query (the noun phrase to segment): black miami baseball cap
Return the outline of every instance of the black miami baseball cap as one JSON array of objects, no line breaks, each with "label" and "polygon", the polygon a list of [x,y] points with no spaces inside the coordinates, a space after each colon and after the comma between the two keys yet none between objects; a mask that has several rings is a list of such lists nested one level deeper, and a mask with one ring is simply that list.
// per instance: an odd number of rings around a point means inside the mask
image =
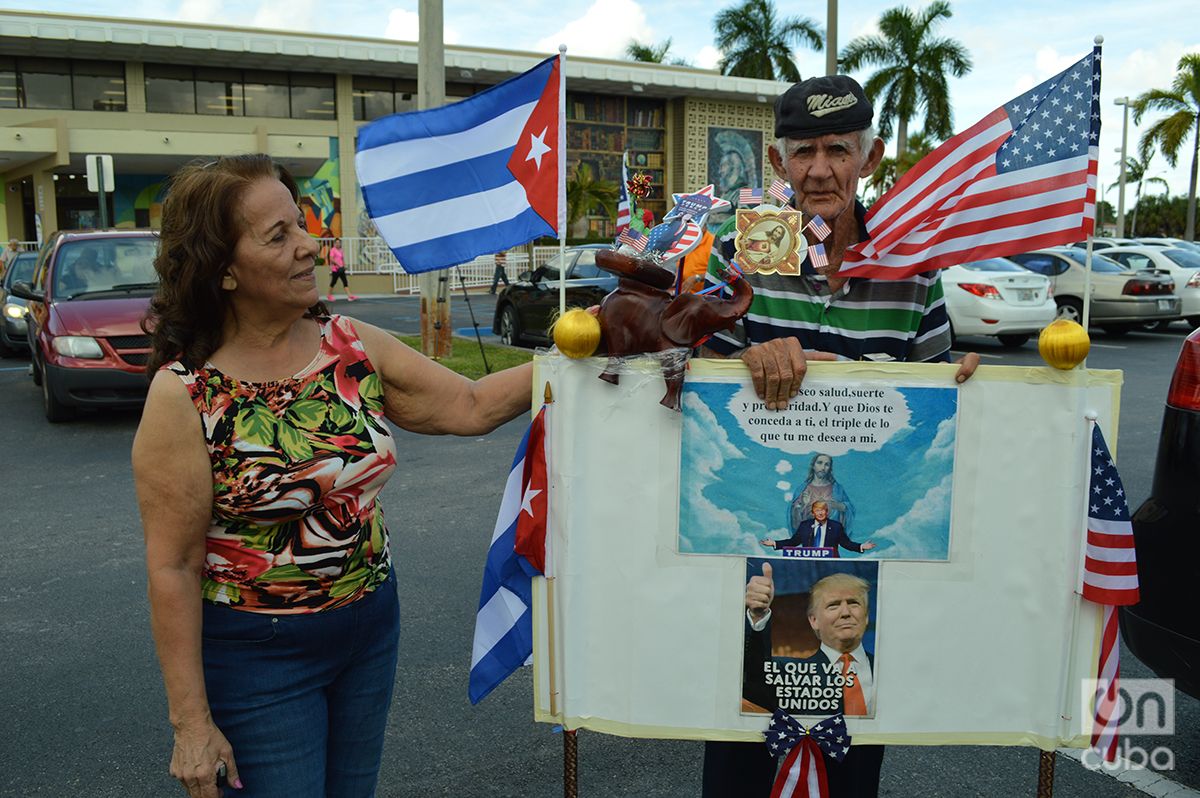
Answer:
[{"label": "black miami baseball cap", "polygon": [[858,82],[844,74],[811,78],[795,84],[776,99],[774,107],[775,121],[775,136],[798,139],[811,138],[828,134],[858,131],[866,128],[872,123],[873,107]]}]

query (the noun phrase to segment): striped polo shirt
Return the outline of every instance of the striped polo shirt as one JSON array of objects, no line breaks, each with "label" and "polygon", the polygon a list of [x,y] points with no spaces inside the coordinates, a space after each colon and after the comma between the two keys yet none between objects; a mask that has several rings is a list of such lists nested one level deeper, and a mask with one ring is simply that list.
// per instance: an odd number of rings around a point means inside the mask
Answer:
[{"label": "striped polo shirt", "polygon": [[[755,291],[749,311],[733,330],[715,333],[704,345],[718,354],[731,355],[750,345],[789,336],[799,339],[804,349],[825,351],[849,360],[924,362],[949,360],[950,330],[939,272],[931,271],[900,280],[850,278],[836,291],[831,291],[826,278],[816,273],[806,259],[800,276],[754,273],[745,276]],[[737,220],[732,216],[718,229],[708,268],[707,284],[717,284],[733,254]],[[861,239],[867,239],[863,206],[856,202],[855,212]]]}]

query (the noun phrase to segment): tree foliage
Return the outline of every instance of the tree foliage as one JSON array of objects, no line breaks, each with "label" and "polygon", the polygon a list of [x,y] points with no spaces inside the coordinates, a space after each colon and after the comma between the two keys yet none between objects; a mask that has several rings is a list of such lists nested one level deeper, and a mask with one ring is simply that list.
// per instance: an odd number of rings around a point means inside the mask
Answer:
[{"label": "tree foliage", "polygon": [[579,219],[598,210],[607,216],[614,217],[620,190],[615,182],[596,178],[589,164],[580,163],[566,184],[567,204],[567,226],[575,224]]},{"label": "tree foliage", "polygon": [[631,39],[627,45],[625,53],[627,58],[634,61],[649,63],[664,63],[677,66],[690,66],[689,62],[682,58],[672,56],[668,59],[672,40],[669,36],[665,41],[659,44],[645,44]]},{"label": "tree foliage", "polygon": [[972,69],[972,61],[965,47],[952,38],[934,36],[933,31],[940,21],[952,17],[949,2],[936,0],[923,10],[915,12],[907,7],[897,7],[884,12],[879,21],[880,35],[860,36],[851,41],[841,53],[840,62],[843,69],[852,71],[871,66],[880,67],[864,84],[864,91],[877,108],[879,135],[887,141],[896,132],[898,158],[902,158],[907,147],[907,126],[923,107],[925,112],[924,132],[943,140],[953,134],[953,120],[947,76],[962,77]]},{"label": "tree foliage", "polygon": [[817,50],[823,49],[823,33],[811,19],[798,16],[780,17],[772,0],[744,0],[739,4],[719,11],[714,20],[716,46],[723,54],[719,66],[720,72],[725,75],[797,82],[802,78],[792,56],[793,47],[805,44]]},{"label": "tree foliage", "polygon": [[891,188],[905,173],[936,148],[940,142],[936,142],[923,131],[915,131],[911,137],[904,153],[898,157],[884,157],[880,165],[868,180],[868,187],[873,190],[880,196]]},{"label": "tree foliage", "polygon": [[1189,136],[1192,142],[1191,153],[1192,158],[1184,235],[1189,240],[1195,240],[1195,225],[1197,190],[1197,170],[1200,163],[1200,53],[1191,53],[1183,56],[1178,63],[1177,72],[1170,89],[1152,89],[1139,96],[1132,104],[1135,123],[1139,123],[1148,111],[1162,111],[1166,115],[1157,119],[1143,135],[1139,143],[1139,154],[1146,159],[1156,150],[1161,152],[1171,166],[1175,166]]}]

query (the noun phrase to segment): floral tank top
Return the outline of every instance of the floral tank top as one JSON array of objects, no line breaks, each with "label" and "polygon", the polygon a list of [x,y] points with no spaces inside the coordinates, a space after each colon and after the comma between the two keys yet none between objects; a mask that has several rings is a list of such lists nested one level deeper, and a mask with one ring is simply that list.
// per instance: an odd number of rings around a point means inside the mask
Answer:
[{"label": "floral tank top", "polygon": [[390,571],[389,541],[378,494],[396,466],[394,441],[383,417],[383,386],[351,324],[340,316],[319,319],[322,338],[318,355],[297,376],[277,381],[252,383],[229,378],[209,363],[192,372],[178,361],[163,366],[182,378],[200,415],[214,476],[213,515],[208,533],[202,587],[204,599],[248,611],[272,613],[305,613],[331,609],[355,601],[385,581]]}]

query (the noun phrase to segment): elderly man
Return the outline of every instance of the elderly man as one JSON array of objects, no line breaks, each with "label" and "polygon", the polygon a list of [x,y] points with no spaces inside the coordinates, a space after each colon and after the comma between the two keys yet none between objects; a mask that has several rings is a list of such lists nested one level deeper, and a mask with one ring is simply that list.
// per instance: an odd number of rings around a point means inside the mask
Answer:
[{"label": "elderly man", "polygon": [[[801,276],[753,273],[746,276],[756,291],[748,316],[731,333],[720,332],[708,341],[702,355],[740,358],[748,365],[757,392],[770,409],[782,409],[797,394],[809,360],[948,361],[950,332],[940,280],[936,271],[894,281],[838,277],[846,248],[868,238],[864,222],[865,208],[855,199],[859,181],[873,173],[882,159],[883,144],[871,127],[873,108],[858,83],[845,75],[812,78],[790,87],[775,103],[775,144],[768,153],[776,174],[791,183],[795,205],[807,216],[820,215],[832,230],[824,242],[829,265],[815,270],[806,260]],[[719,229],[709,268],[710,281],[734,258],[735,220],[731,218]],[[956,378],[961,383],[973,373],[979,358],[972,353],[964,358]]]},{"label": "elderly man", "polygon": [[[873,173],[882,159],[883,143],[872,130],[873,107],[858,83],[845,75],[810,78],[792,86],[774,102],[776,143],[768,153],[775,174],[791,183],[795,206],[807,216],[820,215],[832,230],[824,242],[829,264],[817,270],[806,260],[799,276],[753,273],[746,276],[756,291],[750,311],[731,333],[717,333],[701,353],[718,357],[740,357],[749,369],[757,393],[770,409],[783,409],[798,392],[809,360],[947,361],[950,351],[950,329],[938,273],[933,272],[893,281],[838,276],[847,247],[867,239],[864,207],[855,199],[859,181]],[[705,798],[769,796],[775,764],[763,745],[740,743],[708,743],[705,750],[704,787]],[[832,798],[877,796],[883,747],[859,746],[837,770],[848,774],[831,793]],[[735,219],[728,220],[718,232],[708,272],[712,281],[734,257]],[[970,377],[979,361],[973,352],[963,359],[955,378],[961,383]]]}]

